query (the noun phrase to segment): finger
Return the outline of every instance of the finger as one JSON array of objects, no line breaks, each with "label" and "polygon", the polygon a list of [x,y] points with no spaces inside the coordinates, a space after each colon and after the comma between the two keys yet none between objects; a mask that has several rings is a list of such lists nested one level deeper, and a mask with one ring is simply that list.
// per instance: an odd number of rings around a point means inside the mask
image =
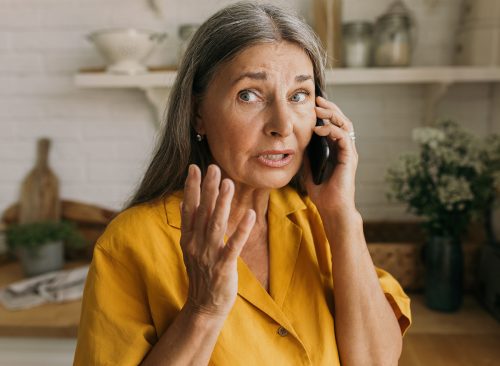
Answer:
[{"label": "finger", "polygon": [[237,229],[229,239],[224,249],[223,254],[226,263],[230,263],[236,260],[240,254],[243,248],[247,241],[253,227],[255,223],[256,216],[255,211],[250,209],[243,218],[238,225]]},{"label": "finger", "polygon": [[208,167],[206,176],[203,180],[200,202],[196,215],[194,226],[194,229],[199,238],[204,241],[207,222],[214,208],[219,192],[220,177],[221,175],[220,170],[217,166],[212,164]]},{"label": "finger", "polygon": [[329,125],[321,126],[317,126],[313,128],[314,132],[320,136],[327,136],[331,140],[337,142],[339,148],[343,150],[352,150],[356,151],[355,148],[354,142],[345,130],[335,125],[331,124]]},{"label": "finger", "polygon": [[181,233],[188,233],[193,230],[193,226],[194,216],[198,207],[200,198],[200,194],[201,172],[199,168],[195,165],[191,164],[188,170],[188,175],[185,183],[183,200],[181,210]]},{"label": "finger", "polygon": [[316,103],[318,107],[324,110],[328,110],[332,111],[333,116],[345,123],[347,123],[347,127],[351,128],[348,131],[352,130],[353,126],[352,122],[342,111],[335,103],[323,97],[317,97],[316,99]]},{"label": "finger", "polygon": [[353,128],[352,122],[346,117],[338,113],[331,109],[328,109],[316,106],[315,108],[317,117],[330,122],[338,127],[342,128],[346,131],[351,131]]},{"label": "finger", "polygon": [[231,207],[231,203],[234,192],[234,185],[230,179],[224,179],[222,182],[219,195],[216,202],[212,215],[210,217],[207,227],[206,236],[206,240],[210,248],[219,249],[223,247],[224,235],[226,231]]},{"label": "finger", "polygon": [[343,117],[347,119],[349,119],[347,117],[337,105],[333,102],[323,97],[317,96],[316,101],[317,106],[327,109],[333,110],[335,114],[338,114]]}]

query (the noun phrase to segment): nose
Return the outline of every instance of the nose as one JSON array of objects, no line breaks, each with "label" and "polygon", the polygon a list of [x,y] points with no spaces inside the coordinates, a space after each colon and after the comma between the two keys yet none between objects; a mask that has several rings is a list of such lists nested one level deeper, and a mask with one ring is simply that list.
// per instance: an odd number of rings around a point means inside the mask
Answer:
[{"label": "nose", "polygon": [[280,101],[276,101],[273,105],[272,109],[273,109],[268,121],[265,126],[265,134],[275,137],[286,137],[290,135],[293,131],[293,124],[292,120],[293,116],[289,109],[286,102]]}]

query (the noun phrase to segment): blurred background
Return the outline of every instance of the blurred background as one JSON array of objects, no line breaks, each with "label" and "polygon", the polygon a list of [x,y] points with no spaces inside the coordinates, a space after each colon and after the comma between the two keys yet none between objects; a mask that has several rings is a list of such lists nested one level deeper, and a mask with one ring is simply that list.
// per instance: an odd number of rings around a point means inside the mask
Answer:
[{"label": "blurred background", "polygon": [[[292,0],[271,2],[293,10],[317,31],[328,53],[327,94],[354,123],[359,160],[356,187],[356,204],[364,219],[366,238],[375,264],[391,272],[410,294],[415,321],[406,336],[400,365],[496,365],[500,356],[500,216],[498,205],[500,146],[500,0]],[[95,239],[128,199],[145,170],[154,146],[178,63],[193,33],[213,12],[235,1],[209,0],[0,0],[0,288],[0,365],[69,365],[72,361],[79,317],[81,292]],[[29,252],[55,240],[63,244],[46,250],[47,257],[36,263]],[[47,289],[48,276],[58,270],[60,286]],[[423,151],[432,152],[435,160],[426,160]],[[46,222],[58,223],[55,227],[34,224]],[[40,286],[50,293],[41,299]],[[410,160],[401,157],[407,153],[414,154]]]}]

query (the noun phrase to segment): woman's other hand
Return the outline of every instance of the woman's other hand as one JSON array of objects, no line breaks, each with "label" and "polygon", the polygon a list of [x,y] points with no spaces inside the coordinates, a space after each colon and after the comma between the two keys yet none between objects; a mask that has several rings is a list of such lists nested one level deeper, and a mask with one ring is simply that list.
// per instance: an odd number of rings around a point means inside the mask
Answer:
[{"label": "woman's other hand", "polygon": [[309,162],[305,163],[306,173],[306,188],[311,199],[315,204],[321,214],[338,214],[348,210],[356,210],[355,205],[355,177],[358,161],[358,156],[354,141],[347,133],[354,131],[352,122],[345,116],[335,103],[318,96],[316,99],[317,106],[315,108],[317,117],[325,120],[325,126],[314,126],[314,133],[323,136],[327,136],[337,147],[331,151],[336,155],[337,163],[329,179],[319,185],[314,184],[311,176]]},{"label": "woman's other hand", "polygon": [[224,237],[230,212],[231,202],[234,192],[234,183],[229,179],[224,179],[221,184],[221,171],[216,165],[210,165],[200,191],[201,179],[201,171],[196,165],[190,165],[184,191],[184,199],[181,205],[181,238],[180,242],[189,279],[188,297],[186,305],[191,311],[208,315],[227,317],[236,299],[238,288],[237,259],[248,238],[255,221],[255,211],[249,210],[246,214],[231,237],[224,243]]}]

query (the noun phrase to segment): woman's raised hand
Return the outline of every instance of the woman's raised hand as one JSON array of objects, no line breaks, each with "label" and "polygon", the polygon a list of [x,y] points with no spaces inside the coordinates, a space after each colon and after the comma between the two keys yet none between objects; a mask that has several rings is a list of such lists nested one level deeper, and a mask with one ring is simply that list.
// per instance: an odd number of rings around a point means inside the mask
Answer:
[{"label": "woman's raised hand", "polygon": [[255,213],[250,209],[239,223],[232,236],[228,238],[226,246],[223,241],[227,226],[234,190],[234,183],[229,179],[224,179],[221,184],[221,171],[216,165],[210,165],[200,191],[201,179],[201,171],[196,165],[190,165],[184,189],[184,198],[181,204],[181,238],[180,242],[189,279],[188,297],[186,304],[192,311],[212,316],[218,316],[227,317],[236,299],[238,286],[237,259],[246,242],[255,222]]}]

